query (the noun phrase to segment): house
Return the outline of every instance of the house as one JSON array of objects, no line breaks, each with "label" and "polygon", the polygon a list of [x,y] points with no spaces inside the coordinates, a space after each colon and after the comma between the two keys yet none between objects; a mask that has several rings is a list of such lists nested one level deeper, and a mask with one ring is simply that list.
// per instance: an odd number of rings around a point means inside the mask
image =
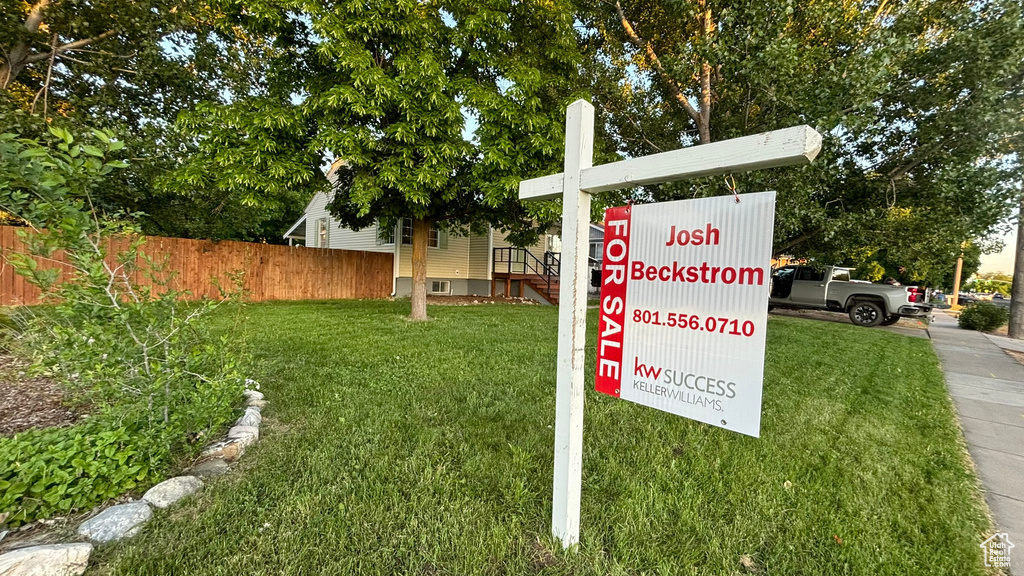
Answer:
[{"label": "house", "polygon": [[[427,293],[438,295],[525,296],[544,303],[556,304],[558,300],[558,278],[561,247],[559,236],[555,233],[543,235],[535,246],[517,248],[507,241],[506,234],[491,227],[484,235],[455,236],[438,229],[430,229],[427,254]],[[329,202],[329,193],[317,193],[305,207],[303,216],[283,235],[290,245],[301,244],[308,248],[323,248],[394,253],[392,296],[408,297],[412,289],[412,221],[405,219],[393,229],[383,230],[376,225],[357,231],[345,228],[329,214],[326,207]],[[327,175],[330,180],[341,163],[336,161]],[[594,234],[592,230],[591,235],[592,253]],[[603,227],[600,237],[603,243]]]},{"label": "house", "polygon": [[600,293],[600,273],[603,261],[604,239],[604,225],[591,223],[589,229],[589,241],[588,268],[590,271],[591,281],[588,285],[588,292],[593,295]]}]

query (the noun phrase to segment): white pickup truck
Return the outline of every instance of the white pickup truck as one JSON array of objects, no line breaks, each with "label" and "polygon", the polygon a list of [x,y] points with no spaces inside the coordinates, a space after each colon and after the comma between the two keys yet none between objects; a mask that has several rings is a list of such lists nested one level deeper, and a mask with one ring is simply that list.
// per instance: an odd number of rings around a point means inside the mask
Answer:
[{"label": "white pickup truck", "polygon": [[852,280],[850,268],[827,266],[820,268],[810,266],[790,265],[773,271],[769,307],[806,308],[827,310],[848,313],[852,323],[862,326],[890,325],[895,323],[902,317],[927,317],[933,308],[924,302],[924,293],[916,287],[895,286]]}]

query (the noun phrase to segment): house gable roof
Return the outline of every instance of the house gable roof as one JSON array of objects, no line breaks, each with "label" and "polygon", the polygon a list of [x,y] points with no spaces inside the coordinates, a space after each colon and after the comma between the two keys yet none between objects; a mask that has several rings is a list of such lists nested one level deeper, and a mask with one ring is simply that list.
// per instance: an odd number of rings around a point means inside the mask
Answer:
[{"label": "house gable roof", "polygon": [[[283,238],[305,238],[305,226],[307,218],[306,214],[302,215],[283,236]],[[301,225],[301,231],[297,230]]]},{"label": "house gable roof", "polygon": [[[292,235],[296,228],[305,222],[308,213],[313,203],[319,195],[327,195],[327,192],[317,192],[312,196],[303,209],[303,214],[284,235],[283,237],[287,238]],[[333,184],[336,180],[335,175],[338,169],[346,165],[345,161],[339,158],[332,162],[325,175],[328,181]]]}]

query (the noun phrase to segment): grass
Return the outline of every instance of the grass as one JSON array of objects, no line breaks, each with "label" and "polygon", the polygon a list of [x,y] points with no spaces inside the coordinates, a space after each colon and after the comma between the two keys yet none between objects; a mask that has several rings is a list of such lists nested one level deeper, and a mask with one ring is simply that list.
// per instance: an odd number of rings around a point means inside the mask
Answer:
[{"label": "grass", "polygon": [[368,302],[266,303],[252,307],[256,352],[265,367],[261,382],[270,402],[260,443],[246,455],[241,467],[174,511],[157,513],[159,519],[132,541],[97,550],[95,574],[323,574],[496,575],[541,574],[830,574],[897,575],[984,574],[979,546],[988,525],[930,342],[847,325],[778,317],[770,318],[761,439],[750,438],[598,394],[587,392],[581,548],[567,554],[549,537],[556,319],[554,308],[501,305],[431,308],[431,323],[406,322],[408,303]]}]

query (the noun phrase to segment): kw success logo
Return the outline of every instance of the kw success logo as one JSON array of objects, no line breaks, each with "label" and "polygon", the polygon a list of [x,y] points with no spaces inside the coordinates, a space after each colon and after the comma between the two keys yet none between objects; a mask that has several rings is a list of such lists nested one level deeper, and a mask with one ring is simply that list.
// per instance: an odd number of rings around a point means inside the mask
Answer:
[{"label": "kw success logo", "polygon": [[722,399],[736,398],[737,383],[711,376],[675,369],[641,363],[639,358],[634,358],[632,389],[650,394],[660,396],[683,403],[713,408],[717,412],[722,412]]}]

